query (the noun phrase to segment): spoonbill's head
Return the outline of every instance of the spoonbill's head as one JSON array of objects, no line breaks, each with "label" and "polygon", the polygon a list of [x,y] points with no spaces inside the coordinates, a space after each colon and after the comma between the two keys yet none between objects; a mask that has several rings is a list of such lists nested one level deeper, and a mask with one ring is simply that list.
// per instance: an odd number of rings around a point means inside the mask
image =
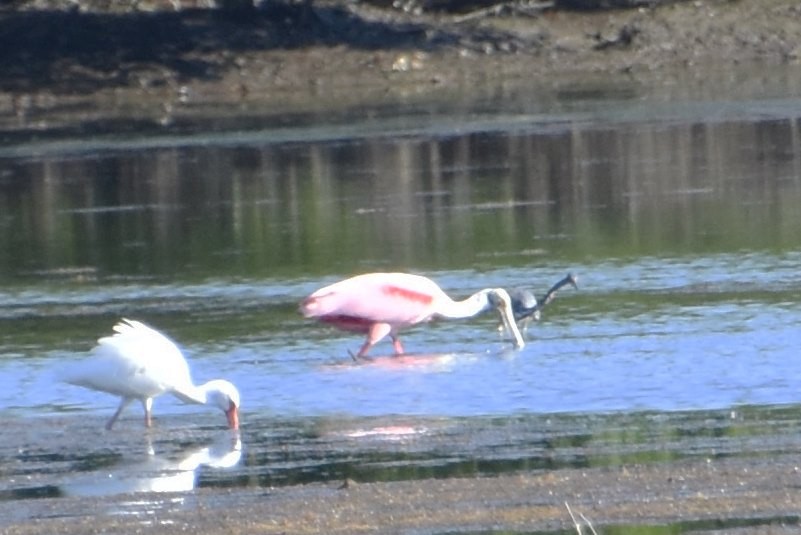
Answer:
[{"label": "spoonbill's head", "polygon": [[209,382],[205,385],[207,390],[207,404],[215,406],[221,409],[225,414],[230,428],[235,430],[239,428],[239,420],[240,394],[236,387],[230,382],[223,380],[214,380]]},{"label": "spoonbill's head", "polygon": [[495,288],[487,291],[487,299],[490,305],[498,311],[505,328],[514,338],[515,345],[518,349],[523,348],[525,344],[515,321],[512,306],[512,300],[508,292],[501,288]]}]

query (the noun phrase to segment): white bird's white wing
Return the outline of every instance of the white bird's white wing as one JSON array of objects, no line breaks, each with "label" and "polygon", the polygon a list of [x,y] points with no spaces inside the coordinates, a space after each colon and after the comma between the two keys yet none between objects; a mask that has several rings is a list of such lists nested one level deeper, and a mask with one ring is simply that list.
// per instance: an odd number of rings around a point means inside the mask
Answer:
[{"label": "white bird's white wing", "polygon": [[189,367],[179,348],[168,338],[159,332],[137,321],[123,320],[113,327],[116,333],[111,336],[100,338],[90,358],[76,366],[65,374],[65,381],[71,383],[123,396],[139,398],[151,397],[176,388],[182,388],[191,383]]}]

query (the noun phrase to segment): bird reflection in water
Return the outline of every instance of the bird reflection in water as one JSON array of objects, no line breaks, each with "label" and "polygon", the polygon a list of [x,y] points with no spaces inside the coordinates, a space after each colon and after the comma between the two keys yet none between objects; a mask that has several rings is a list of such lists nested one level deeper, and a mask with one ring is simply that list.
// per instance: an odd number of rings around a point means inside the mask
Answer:
[{"label": "bird reflection in water", "polygon": [[200,469],[206,467],[223,470],[232,468],[239,464],[242,456],[242,444],[240,436],[238,432],[221,436],[211,445],[193,448],[183,452],[181,457],[157,455],[148,437],[147,442],[147,458],[143,461],[123,461],[113,466],[80,475],[61,485],[61,489],[66,496],[106,496],[118,494],[152,492],[164,493],[169,492],[186,492],[195,489]]}]

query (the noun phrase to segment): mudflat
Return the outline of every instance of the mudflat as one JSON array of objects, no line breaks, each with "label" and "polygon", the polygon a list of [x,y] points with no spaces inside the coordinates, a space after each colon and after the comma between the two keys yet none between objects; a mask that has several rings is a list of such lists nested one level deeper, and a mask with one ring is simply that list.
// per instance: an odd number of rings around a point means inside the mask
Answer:
[{"label": "mudflat", "polygon": [[[510,532],[533,533],[575,529],[570,513],[588,534],[590,523],[600,534],[611,526],[671,526],[677,532],[703,531],[717,533],[758,534],[797,533],[799,523],[798,505],[801,495],[798,456],[789,454],[770,457],[737,457],[588,469],[564,469],[480,478],[457,478],[375,483],[310,484],[280,488],[198,489],[189,497],[145,495],[99,498],[52,498],[13,503],[15,514],[3,506],[5,518],[36,509],[38,520],[6,524],[2,532],[13,535],[159,532],[164,534],[194,532],[207,534],[284,533],[471,533]],[[146,506],[139,515],[96,514],[134,500],[179,501],[182,507],[160,507],[158,513],[148,513]]]},{"label": "mudflat", "polygon": [[[262,414],[245,415],[237,465],[197,472],[189,460],[198,446],[215,443],[228,452],[233,436],[226,430],[203,425],[203,414],[159,417],[151,431],[144,431],[138,418],[125,420],[113,432],[100,432],[105,416],[63,415],[5,420],[6,437],[0,448],[0,467],[7,477],[0,492],[0,531],[5,534],[172,533],[238,534],[253,533],[576,533],[576,523],[588,534],[590,525],[599,533],[639,529],[679,533],[772,534],[797,532],[801,523],[798,505],[801,495],[797,407],[775,407],[667,413],[466,418],[462,419],[420,418],[321,419],[284,421]],[[156,455],[142,451],[152,441]]]}]

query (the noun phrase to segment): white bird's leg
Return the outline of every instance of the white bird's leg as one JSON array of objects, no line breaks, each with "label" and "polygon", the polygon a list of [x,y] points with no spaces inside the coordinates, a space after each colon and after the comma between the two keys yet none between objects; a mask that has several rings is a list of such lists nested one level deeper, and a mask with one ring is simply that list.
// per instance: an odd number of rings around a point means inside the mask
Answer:
[{"label": "white bird's leg", "polygon": [[133,398],[123,397],[116,411],[108,421],[105,427],[107,430],[111,430],[113,425],[119,416],[132,400]]},{"label": "white bird's leg", "polygon": [[153,398],[147,398],[141,402],[144,408],[145,416],[145,426],[148,428],[152,427],[152,410]]}]

